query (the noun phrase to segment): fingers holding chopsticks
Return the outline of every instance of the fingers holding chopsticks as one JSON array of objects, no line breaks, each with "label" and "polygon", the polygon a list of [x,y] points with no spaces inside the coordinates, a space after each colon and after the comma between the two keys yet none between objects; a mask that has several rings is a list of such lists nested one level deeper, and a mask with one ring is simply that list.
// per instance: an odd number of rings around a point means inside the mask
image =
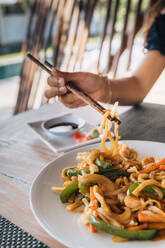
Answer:
[{"label": "fingers holding chopsticks", "polygon": [[[85,106],[88,102],[84,103],[84,99],[80,99],[80,96],[67,90],[68,88],[68,82],[70,82],[80,89],[80,91],[85,92],[88,96],[92,97],[95,101],[99,101],[103,99],[104,99],[104,82],[103,78],[95,74],[87,72],[63,72],[58,70],[54,68],[52,68],[51,75],[48,79],[48,85],[51,87],[45,92],[46,97],[50,98],[53,97],[60,96],[61,102],[66,106],[70,108],[76,108],[81,106]],[[67,86],[66,88],[66,84],[67,82]]]},{"label": "fingers holding chopsticks", "polygon": [[46,90],[45,95],[47,98],[51,98],[57,96],[63,95],[67,93],[67,88],[65,86],[65,80],[62,78],[57,78],[53,76],[50,76],[47,81],[48,81],[48,85],[50,86],[49,89]]},{"label": "fingers holding chopsticks", "polygon": [[73,93],[67,93],[67,94],[60,96],[60,100],[66,107],[70,108],[74,108],[81,107],[86,105],[86,103],[85,103],[80,99],[76,97]]},{"label": "fingers holding chopsticks", "polygon": [[64,87],[65,86],[65,82],[64,78],[60,77],[49,76],[47,82],[48,80],[48,85],[52,87],[59,87],[57,88]]},{"label": "fingers holding chopsticks", "polygon": [[55,87],[51,87],[45,91],[45,95],[48,99],[53,97],[60,96],[66,93],[67,90],[63,87],[59,88]]},{"label": "fingers holding chopsticks", "polygon": [[68,91],[66,87],[65,88],[66,81],[73,80],[71,81],[75,81],[79,79],[79,73],[74,73],[62,72],[56,69],[52,69],[52,75],[50,76],[49,77],[47,81],[49,86],[49,89],[46,90],[45,95],[48,98],[57,97],[55,96],[60,96],[60,99],[62,103],[66,106],[70,108],[74,108],[86,105],[85,103],[72,93]]}]

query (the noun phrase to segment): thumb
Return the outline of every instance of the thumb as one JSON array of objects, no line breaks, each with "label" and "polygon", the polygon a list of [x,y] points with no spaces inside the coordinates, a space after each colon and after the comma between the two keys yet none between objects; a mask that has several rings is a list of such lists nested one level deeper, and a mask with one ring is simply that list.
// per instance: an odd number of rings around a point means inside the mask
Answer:
[{"label": "thumb", "polygon": [[64,72],[57,69],[53,68],[52,73],[53,76],[57,77],[61,77],[65,79],[67,81],[71,81],[75,80],[79,78],[79,73],[77,72],[72,73],[70,72]]}]

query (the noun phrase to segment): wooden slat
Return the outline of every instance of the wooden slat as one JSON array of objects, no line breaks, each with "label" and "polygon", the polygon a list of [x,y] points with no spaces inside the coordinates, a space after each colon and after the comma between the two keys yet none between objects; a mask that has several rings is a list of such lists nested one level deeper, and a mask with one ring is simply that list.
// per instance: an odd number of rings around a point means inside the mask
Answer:
[{"label": "wooden slat", "polygon": [[[20,87],[17,102],[15,109],[14,114],[27,110],[28,106],[28,102],[34,77],[36,69],[36,65],[35,65],[30,61],[26,60],[24,64],[23,63],[24,70],[23,68],[24,73],[21,78],[20,83]],[[33,42],[34,42],[33,47],[31,51],[34,56],[38,57],[39,52],[42,44],[42,40],[44,36],[44,32],[43,31],[46,24],[47,17],[51,1],[52,0],[46,1],[41,0],[39,6],[38,12],[39,10],[39,12],[36,24],[36,31]]]},{"label": "wooden slat", "polygon": [[[16,105],[15,107],[14,114],[21,112],[21,103],[22,99],[24,96],[24,85],[27,78],[27,73],[28,69],[26,57],[24,57],[23,64],[22,62],[20,77],[19,88]],[[38,11],[40,8],[40,0],[36,0],[35,2],[36,6],[34,4],[32,8],[32,13],[29,20],[28,26],[25,43],[22,48],[23,48],[23,54],[25,55],[30,47],[31,47],[31,45],[33,38],[32,38],[33,36],[31,27],[34,25],[34,15],[39,12]],[[24,111],[23,109],[22,111]]]},{"label": "wooden slat", "polygon": [[134,21],[133,29],[131,33],[130,34],[128,41],[128,45],[129,53],[128,57],[127,70],[129,70],[131,63],[132,52],[134,40],[135,38],[135,36],[138,30],[142,27],[143,21],[143,14],[142,16],[141,11],[142,1],[144,0],[138,0],[137,6],[136,6],[134,18],[135,18]]},{"label": "wooden slat", "polygon": [[49,46],[50,44],[51,46],[52,34],[53,29],[55,22],[56,24],[57,13],[59,2],[59,0],[55,0],[55,1],[53,0],[52,5],[52,10],[49,16],[50,20],[50,24],[48,34],[48,36],[44,43],[43,47],[44,49],[44,60],[47,60],[47,50]]},{"label": "wooden slat", "polygon": [[112,0],[108,0],[107,3],[107,10],[105,20],[102,34],[101,39],[99,54],[98,58],[97,67],[97,71],[100,72],[99,68],[100,66],[100,61],[102,49],[103,45],[107,32],[108,25],[110,17],[112,2]]},{"label": "wooden slat", "polygon": [[97,0],[90,0],[92,1],[87,1],[85,13],[84,22],[82,22],[81,33],[81,39],[78,47],[76,56],[75,57],[74,68],[72,68],[78,70],[77,69],[81,70],[82,63],[86,45],[89,33],[89,30],[93,15],[94,10],[97,3]]},{"label": "wooden slat", "polygon": [[75,3],[75,0],[69,0],[71,1],[67,1],[63,13],[64,16],[62,29],[61,34],[61,39],[59,47],[59,52],[56,65],[59,69],[60,67],[61,66],[65,51],[63,50],[65,50],[65,46],[67,42],[69,28],[71,21],[72,16]]},{"label": "wooden slat", "polygon": [[53,38],[53,44],[52,42],[53,50],[53,65],[55,66],[57,65],[57,61],[59,52],[59,48],[61,39],[62,31],[64,19],[63,11],[65,8],[66,0],[61,0],[59,3],[58,7],[57,16],[58,17],[57,22],[58,24],[55,36]]},{"label": "wooden slat", "polygon": [[77,0],[73,12],[70,28],[68,38],[67,47],[67,51],[65,55],[65,59],[63,65],[64,63],[64,68],[67,72],[68,71],[71,58],[73,50],[73,47],[75,42],[78,29],[79,20],[80,16],[80,8],[82,4],[82,0]]},{"label": "wooden slat", "polygon": [[110,37],[109,44],[108,57],[109,55],[108,60],[106,72],[109,73],[111,68],[112,62],[112,43],[115,32],[115,28],[117,17],[118,10],[119,6],[119,1],[121,0],[116,0],[115,3],[114,9],[113,12],[112,22],[110,28]]},{"label": "wooden slat", "polygon": [[122,53],[125,49],[127,46],[127,31],[126,33],[127,29],[128,19],[130,12],[130,10],[131,0],[127,0],[126,7],[126,12],[124,18],[124,23],[123,28],[121,34],[121,40],[119,49],[116,54],[114,58],[112,72],[113,70],[113,77],[116,77],[118,65],[120,57]]},{"label": "wooden slat", "polygon": [[26,52],[27,52],[30,46],[31,42],[32,33],[32,29],[34,21],[34,17],[38,6],[39,1],[35,0],[32,3],[30,14],[29,21],[26,34],[26,37],[22,45],[22,52],[25,58],[26,54]]},{"label": "wooden slat", "polygon": [[91,5],[89,7],[89,11],[86,17],[85,25],[84,30],[82,42],[80,47],[79,60],[79,64],[80,70],[81,70],[83,59],[84,54],[86,45],[87,44],[87,40],[89,35],[90,26],[92,21],[93,15],[96,5],[98,1],[99,0],[93,0],[93,3],[91,0]]}]

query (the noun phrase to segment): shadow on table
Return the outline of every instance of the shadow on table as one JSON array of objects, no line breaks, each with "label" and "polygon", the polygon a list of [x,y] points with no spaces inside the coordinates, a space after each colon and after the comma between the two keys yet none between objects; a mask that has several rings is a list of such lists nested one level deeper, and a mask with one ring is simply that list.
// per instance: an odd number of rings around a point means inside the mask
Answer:
[{"label": "shadow on table", "polygon": [[120,115],[121,123],[120,127],[119,128],[119,133],[122,137],[121,138],[126,140],[130,139],[131,140],[145,140],[152,141],[165,142],[165,106],[163,105],[146,103],[142,103],[142,104],[134,106],[133,108],[126,112]]}]

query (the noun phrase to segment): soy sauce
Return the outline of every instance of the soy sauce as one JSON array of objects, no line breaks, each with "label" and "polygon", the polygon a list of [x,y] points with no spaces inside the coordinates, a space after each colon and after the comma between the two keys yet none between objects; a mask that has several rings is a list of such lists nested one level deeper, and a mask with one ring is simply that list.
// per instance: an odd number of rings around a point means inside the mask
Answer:
[{"label": "soy sauce", "polygon": [[57,127],[59,127],[62,126],[60,127],[65,126],[69,126],[73,129],[79,128],[77,127],[79,126],[75,123],[69,122],[62,122],[60,123],[54,124],[48,127],[48,129],[51,129]]}]

